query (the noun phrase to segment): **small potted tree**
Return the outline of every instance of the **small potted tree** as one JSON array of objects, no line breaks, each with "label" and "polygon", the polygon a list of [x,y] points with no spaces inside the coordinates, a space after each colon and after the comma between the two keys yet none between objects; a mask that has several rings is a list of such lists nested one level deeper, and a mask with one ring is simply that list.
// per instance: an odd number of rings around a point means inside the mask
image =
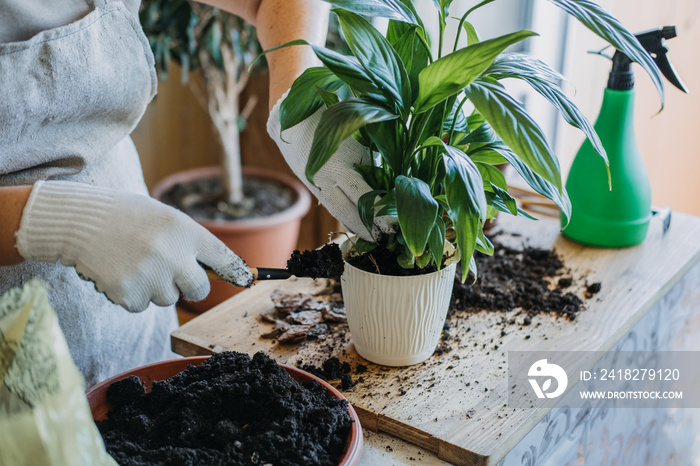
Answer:
[{"label": "small potted tree", "polygon": [[[397,232],[368,242],[358,239],[346,244],[347,261],[342,283],[349,325],[357,351],[368,360],[387,365],[407,365],[422,361],[433,353],[444,324],[455,267],[454,262],[461,257],[464,281],[469,270],[476,274],[474,250],[491,255],[494,247],[483,233],[484,223],[499,211],[520,216],[529,216],[518,207],[496,165],[507,163],[537,192],[554,201],[568,219],[572,208],[562,183],[558,161],[537,124],[499,82],[509,77],[525,81],[557,108],[567,122],[581,129],[607,163],[605,152],[589,121],[558,87],[562,77],[540,60],[521,54],[505,52],[507,47],[537,34],[524,30],[480,42],[470,14],[495,0],[484,0],[460,16],[459,31],[467,36],[467,46],[459,47],[459,36],[448,52],[432,55],[423,21],[409,1],[379,0],[360,2],[332,1],[352,55],[343,56],[313,45],[315,53],[325,65],[325,71],[310,69],[296,81],[282,107],[281,131],[297,125],[325,106],[325,113],[316,130],[306,169],[307,179],[313,183],[315,173],[331,158],[343,140],[353,136],[373,153],[373,164],[355,166],[372,189],[359,199],[359,214],[371,233],[375,216],[394,216],[399,226]],[[663,97],[662,79],[650,56],[618,21],[589,0],[550,0],[612,45],[645,67]],[[435,0],[441,47],[451,0]],[[360,15],[389,17],[390,21],[385,37]],[[304,43],[298,40],[282,46]]]},{"label": "small potted tree", "polygon": [[[161,181],[153,190],[153,196],[186,212],[214,233],[251,265],[282,267],[296,246],[301,219],[310,206],[310,196],[304,187],[294,178],[273,171],[241,166],[240,132],[246,127],[246,119],[258,101],[255,96],[241,103],[241,97],[251,75],[265,65],[259,61],[252,69],[250,64],[261,50],[253,27],[237,16],[187,0],[144,0],[141,5],[140,19],[153,51],[161,77],[167,77],[171,62],[178,63],[182,71],[182,82],[187,83],[210,117],[223,149],[223,156],[219,166],[202,168],[175,174]],[[209,297],[198,303],[188,303],[188,307],[197,311],[203,311],[231,296],[238,289],[223,282],[214,282]],[[190,72],[200,72],[202,80],[190,79]]]}]

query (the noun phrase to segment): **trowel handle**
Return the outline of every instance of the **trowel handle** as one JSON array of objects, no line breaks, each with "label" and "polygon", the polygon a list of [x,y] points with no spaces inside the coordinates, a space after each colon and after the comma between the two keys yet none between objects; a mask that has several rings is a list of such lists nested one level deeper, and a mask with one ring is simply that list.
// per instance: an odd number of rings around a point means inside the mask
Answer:
[{"label": "trowel handle", "polygon": [[[293,275],[285,269],[273,268],[250,268],[252,275],[255,280],[261,280],[284,279],[290,278]],[[227,281],[214,271],[207,268],[206,272],[209,279],[213,281]]]}]

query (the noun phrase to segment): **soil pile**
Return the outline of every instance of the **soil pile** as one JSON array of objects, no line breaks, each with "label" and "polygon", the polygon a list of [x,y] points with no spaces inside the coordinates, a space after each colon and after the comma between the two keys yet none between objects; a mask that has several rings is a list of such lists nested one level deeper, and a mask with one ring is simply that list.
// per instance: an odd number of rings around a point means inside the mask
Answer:
[{"label": "soil pile", "polygon": [[347,410],[347,402],[327,396],[325,389],[315,381],[299,384],[279,365],[263,353],[258,353],[251,359],[248,355],[232,352],[214,354],[202,365],[188,367],[186,371],[162,382],[154,382],[152,390],[148,395],[138,377],[132,377],[112,384],[107,394],[109,400],[115,407],[108,419],[97,423],[109,453],[122,465],[157,465],[170,464],[193,465],[336,465],[347,441],[352,422]]},{"label": "soil pile", "polygon": [[[471,274],[463,285],[458,277],[455,281],[450,310],[491,311],[509,311],[519,308],[529,315],[549,312],[574,320],[576,316],[584,307],[582,299],[572,292],[566,290],[574,285],[574,280],[569,274],[560,258],[553,250],[528,247],[520,249],[511,248],[492,239],[495,251],[493,257],[475,253],[478,275],[476,283],[472,285],[474,278]],[[600,282],[587,286],[586,299],[601,290]],[[462,276],[459,270],[456,277]]]}]

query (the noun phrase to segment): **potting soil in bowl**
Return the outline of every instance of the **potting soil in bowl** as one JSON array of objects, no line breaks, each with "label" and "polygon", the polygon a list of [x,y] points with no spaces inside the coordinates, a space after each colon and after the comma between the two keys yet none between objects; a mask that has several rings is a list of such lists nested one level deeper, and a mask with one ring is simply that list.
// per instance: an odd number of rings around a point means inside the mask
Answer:
[{"label": "potting soil in bowl", "polygon": [[134,376],[113,383],[107,391],[107,398],[114,407],[106,420],[97,422],[109,453],[122,465],[336,465],[345,447],[352,423],[346,400],[329,397],[325,388],[315,381],[298,383],[272,359],[260,352],[253,356],[232,352],[214,354],[204,364],[189,367],[183,372],[163,381],[153,383],[151,392],[147,393],[140,379]]}]

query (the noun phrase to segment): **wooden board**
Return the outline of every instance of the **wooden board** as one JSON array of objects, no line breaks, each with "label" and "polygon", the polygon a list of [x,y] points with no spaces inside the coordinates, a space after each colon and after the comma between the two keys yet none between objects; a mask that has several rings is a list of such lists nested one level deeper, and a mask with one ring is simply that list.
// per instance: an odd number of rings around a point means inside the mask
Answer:
[{"label": "wooden board", "polygon": [[[602,282],[602,291],[587,302],[587,308],[573,323],[547,314],[534,316],[530,325],[520,325],[524,318],[517,311],[468,313],[452,320],[451,335],[456,336],[449,350],[418,365],[405,368],[388,368],[367,363],[353,351],[350,334],[297,346],[283,346],[260,337],[273,327],[260,321],[259,315],[274,309],[269,296],[276,287],[292,292],[315,292],[325,287],[325,280],[293,279],[281,282],[262,282],[184,325],[172,335],[173,351],[186,356],[229,350],[251,353],[263,350],[279,361],[294,365],[298,362],[317,365],[334,354],[354,367],[361,362],[369,367],[361,382],[344,393],[355,407],[365,428],[389,433],[435,453],[442,459],[455,464],[496,464],[546,415],[546,409],[515,409],[506,405],[508,391],[507,358],[508,351],[607,351],[641,319],[700,258],[700,219],[675,212],[670,230],[662,238],[660,221],[654,218],[646,241],[640,246],[620,250],[583,247],[560,236],[558,222],[547,218],[536,222],[502,216],[498,226],[506,232],[519,231],[523,236],[502,235],[500,239],[537,247],[554,248],[575,277],[586,277],[589,283]],[[580,361],[580,369],[590,369],[597,361]]]}]

